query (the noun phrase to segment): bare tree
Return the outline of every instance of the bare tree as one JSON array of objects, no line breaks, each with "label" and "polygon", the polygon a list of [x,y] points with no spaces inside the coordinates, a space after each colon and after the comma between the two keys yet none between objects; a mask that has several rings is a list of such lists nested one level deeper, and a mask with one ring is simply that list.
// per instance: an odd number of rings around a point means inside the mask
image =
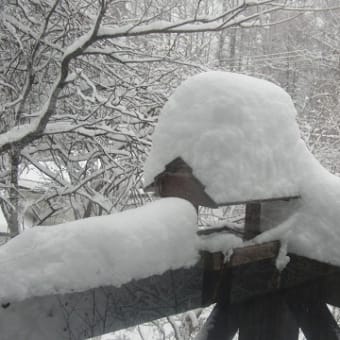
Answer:
[{"label": "bare tree", "polygon": [[[188,7],[185,2],[165,3],[159,1],[131,2],[118,0],[89,2],[83,0],[73,1],[60,0],[43,2],[33,1],[28,3],[12,0],[3,9],[0,29],[3,35],[1,42],[1,132],[0,136],[1,198],[12,235],[16,235],[21,227],[23,215],[27,209],[33,210],[39,224],[58,214],[72,218],[109,213],[116,209],[122,209],[133,201],[137,204],[141,199],[140,192],[141,166],[144,156],[150,145],[149,135],[156,120],[158,108],[162,106],[170,89],[177,85],[183,75],[203,68],[190,58],[183,58],[183,36],[190,34],[207,34],[239,26],[256,24],[260,17],[283,8],[284,4],[266,0],[257,2],[242,1],[229,8],[210,7],[208,1],[192,1]],[[49,183],[48,190],[36,197],[33,204],[27,205],[20,192],[20,171],[36,168]],[[186,15],[180,14],[179,6],[186,6]],[[198,52],[204,55],[202,47]]]}]

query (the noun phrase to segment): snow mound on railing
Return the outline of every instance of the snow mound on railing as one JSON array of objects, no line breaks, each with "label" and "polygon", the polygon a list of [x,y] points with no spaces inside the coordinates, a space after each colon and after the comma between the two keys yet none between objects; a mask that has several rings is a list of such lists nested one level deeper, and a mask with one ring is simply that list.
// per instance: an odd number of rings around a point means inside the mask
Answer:
[{"label": "snow mound on railing", "polygon": [[198,260],[197,237],[197,215],[194,207],[187,201],[176,198],[168,198],[159,200],[142,207],[107,216],[93,217],[50,227],[35,227],[24,232],[0,248],[0,302],[11,302],[35,296],[66,293],[109,285],[118,287],[134,279],[141,279],[173,269],[189,267],[195,264]]}]

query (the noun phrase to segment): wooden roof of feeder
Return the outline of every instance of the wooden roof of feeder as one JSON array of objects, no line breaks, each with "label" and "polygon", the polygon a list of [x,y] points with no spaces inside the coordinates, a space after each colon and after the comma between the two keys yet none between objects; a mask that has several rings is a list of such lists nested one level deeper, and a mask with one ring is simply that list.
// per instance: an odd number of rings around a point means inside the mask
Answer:
[{"label": "wooden roof of feeder", "polygon": [[213,198],[206,193],[204,183],[197,179],[193,173],[193,169],[180,157],[178,157],[166,165],[164,171],[158,174],[154,179],[155,180],[144,189],[147,191],[154,191],[161,197],[179,197],[188,200],[195,206],[202,206],[212,208],[216,208],[222,206],[252,203],[259,203],[269,201],[286,200],[295,199],[300,197],[298,194],[289,196],[267,197],[260,197],[250,199],[244,198],[245,200],[224,202],[215,202]]}]

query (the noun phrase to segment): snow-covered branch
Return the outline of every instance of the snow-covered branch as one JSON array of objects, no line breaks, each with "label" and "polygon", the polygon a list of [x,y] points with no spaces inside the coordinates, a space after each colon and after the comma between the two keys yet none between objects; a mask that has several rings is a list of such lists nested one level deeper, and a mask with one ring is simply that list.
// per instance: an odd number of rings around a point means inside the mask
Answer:
[{"label": "snow-covered branch", "polygon": [[191,19],[174,23],[165,21],[161,21],[135,26],[137,25],[132,24],[120,27],[102,26],[98,32],[97,40],[108,39],[131,36],[138,36],[154,34],[183,33],[205,32],[209,32],[223,30],[235,26],[243,24],[263,15],[278,10],[283,9],[284,5],[278,5],[270,9],[264,10],[255,14],[247,16],[241,16],[230,19],[223,20],[220,16],[213,18],[208,17],[204,18]]},{"label": "snow-covered branch", "polygon": [[[139,189],[143,162],[151,144],[151,137],[160,110],[175,87],[187,76],[216,67],[243,73],[254,73],[273,80],[278,84],[294,82],[297,76],[292,76],[295,61],[312,65],[315,60],[336,71],[337,40],[321,34],[313,34],[314,45],[321,44],[332,51],[321,57],[319,51],[299,52],[302,48],[290,48],[283,54],[273,46],[277,32],[268,33],[277,25],[293,25],[298,20],[305,20],[305,10],[315,9],[313,17],[331,15],[328,9],[338,6],[309,2],[309,7],[297,6],[281,1],[226,1],[224,5],[220,2],[207,0],[166,2],[162,0],[155,2],[96,1],[92,2],[61,0],[54,0],[47,3],[9,0],[13,6],[6,6],[1,14],[0,28],[1,32],[0,97],[0,161],[1,183],[9,187],[15,187],[5,169],[11,169],[11,160],[16,152],[21,155],[19,171],[36,172],[47,181],[45,191],[35,200],[42,210],[45,203],[56,213],[63,204],[79,218],[84,214],[99,214],[100,210],[91,208],[108,196],[110,202],[103,211],[108,211],[115,205],[118,210],[134,202],[143,203],[144,193]],[[308,102],[335,101],[335,97],[326,85],[315,94],[326,93],[331,95],[317,98],[313,93],[306,93],[306,104],[303,109],[308,111]],[[267,54],[257,48],[265,38],[269,46]],[[116,165],[105,173],[92,177],[93,172],[109,168],[110,164]],[[325,19],[318,18],[316,27],[324,25]],[[90,203],[92,197],[102,197],[96,202]],[[297,92],[306,87],[297,84]],[[286,37],[276,39],[283,44]],[[4,186],[4,197],[9,197]],[[87,182],[83,180],[88,176],[92,179]],[[337,32],[335,20],[333,32]],[[68,193],[60,197],[57,193]]]}]

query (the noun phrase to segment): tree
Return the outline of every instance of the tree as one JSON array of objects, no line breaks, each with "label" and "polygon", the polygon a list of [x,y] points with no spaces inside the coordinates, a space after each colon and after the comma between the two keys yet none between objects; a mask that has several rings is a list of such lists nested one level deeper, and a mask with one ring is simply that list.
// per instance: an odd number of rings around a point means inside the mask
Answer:
[{"label": "tree", "polygon": [[[334,171],[339,171],[340,164],[335,162],[338,157],[335,151],[339,141],[339,53],[339,22],[334,11],[338,5],[336,1],[317,0],[295,1],[224,1],[193,0],[96,1],[76,0],[35,1],[9,0],[0,6],[1,17],[0,26],[0,172],[1,204],[13,236],[20,230],[24,213],[30,209],[36,214],[38,224],[51,223],[61,219],[73,219],[109,213],[129,206],[142,204],[146,197],[141,190],[142,164],[150,144],[150,137],[160,109],[171,92],[186,76],[208,68],[231,70],[267,78],[283,86],[293,97],[300,113],[300,121],[306,140]],[[44,190],[36,193],[33,201],[27,202],[20,185],[20,173],[35,168],[44,178]],[[189,339],[186,322],[177,327],[175,320],[170,334]]]},{"label": "tree", "polygon": [[[263,15],[281,9],[285,6],[272,1],[249,2],[244,1],[227,8],[211,7],[208,1],[175,2],[170,4],[159,1],[130,2],[101,0],[95,2],[58,0],[45,2],[35,1],[28,3],[12,0],[3,8],[1,26],[1,75],[2,91],[0,148],[1,160],[2,206],[8,221],[12,236],[20,231],[24,212],[28,209],[34,209],[40,224],[59,213],[65,214],[65,208],[71,212],[67,218],[77,218],[111,212],[115,209],[122,209],[132,201],[141,201],[140,191],[141,165],[150,143],[149,137],[156,119],[156,112],[163,104],[171,88],[177,85],[183,74],[193,72],[201,67],[194,63],[206,57],[210,46],[198,49],[199,42],[193,50],[199,54],[195,61],[188,59],[178,57],[190,53],[184,46],[190,34],[196,35],[197,40],[207,34],[243,25],[252,25]],[[24,205],[20,190],[20,172],[31,167],[38,169],[49,184],[47,190],[35,200],[34,204]],[[185,8],[185,15],[181,14],[181,8]]]}]

